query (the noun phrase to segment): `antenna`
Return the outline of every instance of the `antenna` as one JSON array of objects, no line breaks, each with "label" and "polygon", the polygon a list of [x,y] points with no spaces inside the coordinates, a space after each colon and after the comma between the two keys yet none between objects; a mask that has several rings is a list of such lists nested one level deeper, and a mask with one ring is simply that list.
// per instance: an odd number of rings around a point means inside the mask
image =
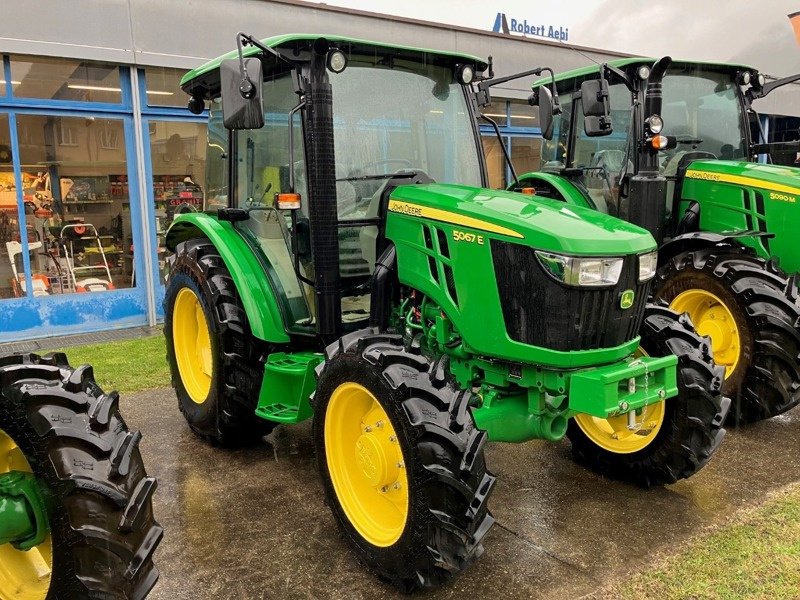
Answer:
[{"label": "antenna", "polygon": [[576,47],[572,45],[568,44],[559,38],[559,43],[572,50],[600,67],[603,66],[598,61],[583,52]]}]

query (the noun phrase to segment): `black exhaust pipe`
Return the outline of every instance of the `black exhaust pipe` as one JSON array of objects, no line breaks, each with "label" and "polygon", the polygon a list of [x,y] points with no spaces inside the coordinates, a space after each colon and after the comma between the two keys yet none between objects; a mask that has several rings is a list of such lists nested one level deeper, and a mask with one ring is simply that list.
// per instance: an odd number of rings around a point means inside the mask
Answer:
[{"label": "black exhaust pipe", "polygon": [[318,331],[326,344],[340,337],[341,321],[338,221],[333,126],[332,90],[325,67],[329,43],[321,38],[314,43],[309,81],[311,110],[307,121],[310,130],[306,139],[311,166],[308,170],[309,217],[313,225],[311,229],[311,244],[314,260]]},{"label": "black exhaust pipe", "polygon": [[[649,231],[659,245],[663,243],[666,217],[666,179],[659,173],[658,150],[646,142],[641,142],[639,157],[639,171],[630,181],[629,196],[629,220]],[[671,57],[667,56],[658,60],[653,66],[649,76],[645,95],[643,121],[638,124],[641,128],[649,117],[660,114],[662,109],[662,79],[672,61]],[[643,140],[650,138],[649,132],[639,131],[636,138]]]}]

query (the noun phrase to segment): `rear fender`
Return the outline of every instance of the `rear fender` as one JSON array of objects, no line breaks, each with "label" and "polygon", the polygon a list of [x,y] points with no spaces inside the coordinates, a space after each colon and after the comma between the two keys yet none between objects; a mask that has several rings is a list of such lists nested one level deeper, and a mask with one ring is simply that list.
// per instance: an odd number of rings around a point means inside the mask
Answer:
[{"label": "rear fender", "polygon": [[745,239],[751,240],[759,235],[752,232],[746,232],[730,234],[726,235],[708,232],[691,232],[672,238],[659,248],[659,255],[658,266],[659,268],[665,264],[672,258],[682,253],[699,250],[716,246],[729,245],[735,245],[739,248],[748,246],[741,241]]},{"label": "rear fender", "polygon": [[240,297],[253,335],[257,338],[271,343],[284,343],[289,341],[275,293],[263,268],[253,250],[230,222],[221,221],[209,214],[196,212],[177,215],[167,233],[165,246],[174,253],[176,245],[191,238],[204,237],[208,238],[217,250],[230,273]]},{"label": "rear fender", "polygon": [[[567,178],[555,173],[541,172],[530,172],[519,176],[520,187],[532,187],[537,190],[537,194],[563,201],[569,204],[595,209],[597,208],[590,198],[578,187]],[[516,181],[508,187],[508,191],[514,191],[516,187]]]}]

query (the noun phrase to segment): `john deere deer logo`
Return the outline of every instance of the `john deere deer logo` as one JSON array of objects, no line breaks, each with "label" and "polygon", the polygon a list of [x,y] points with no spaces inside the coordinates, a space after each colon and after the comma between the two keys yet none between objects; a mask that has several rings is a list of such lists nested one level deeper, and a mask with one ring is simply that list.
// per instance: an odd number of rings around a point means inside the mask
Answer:
[{"label": "john deere deer logo", "polygon": [[634,291],[629,289],[624,291],[621,295],[620,300],[620,308],[624,310],[629,308],[633,306],[635,295]]}]

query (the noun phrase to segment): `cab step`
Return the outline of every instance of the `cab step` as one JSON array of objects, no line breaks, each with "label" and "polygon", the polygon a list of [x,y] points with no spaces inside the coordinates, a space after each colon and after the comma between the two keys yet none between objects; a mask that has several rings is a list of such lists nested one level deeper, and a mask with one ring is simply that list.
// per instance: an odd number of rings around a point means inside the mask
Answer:
[{"label": "cab step", "polygon": [[323,361],[324,355],[320,353],[306,352],[286,353],[281,352],[270,354],[267,360],[258,403],[255,413],[258,417],[281,423],[297,423],[306,419],[312,415],[312,409],[309,402],[309,398],[316,385],[314,370],[319,363]]}]

